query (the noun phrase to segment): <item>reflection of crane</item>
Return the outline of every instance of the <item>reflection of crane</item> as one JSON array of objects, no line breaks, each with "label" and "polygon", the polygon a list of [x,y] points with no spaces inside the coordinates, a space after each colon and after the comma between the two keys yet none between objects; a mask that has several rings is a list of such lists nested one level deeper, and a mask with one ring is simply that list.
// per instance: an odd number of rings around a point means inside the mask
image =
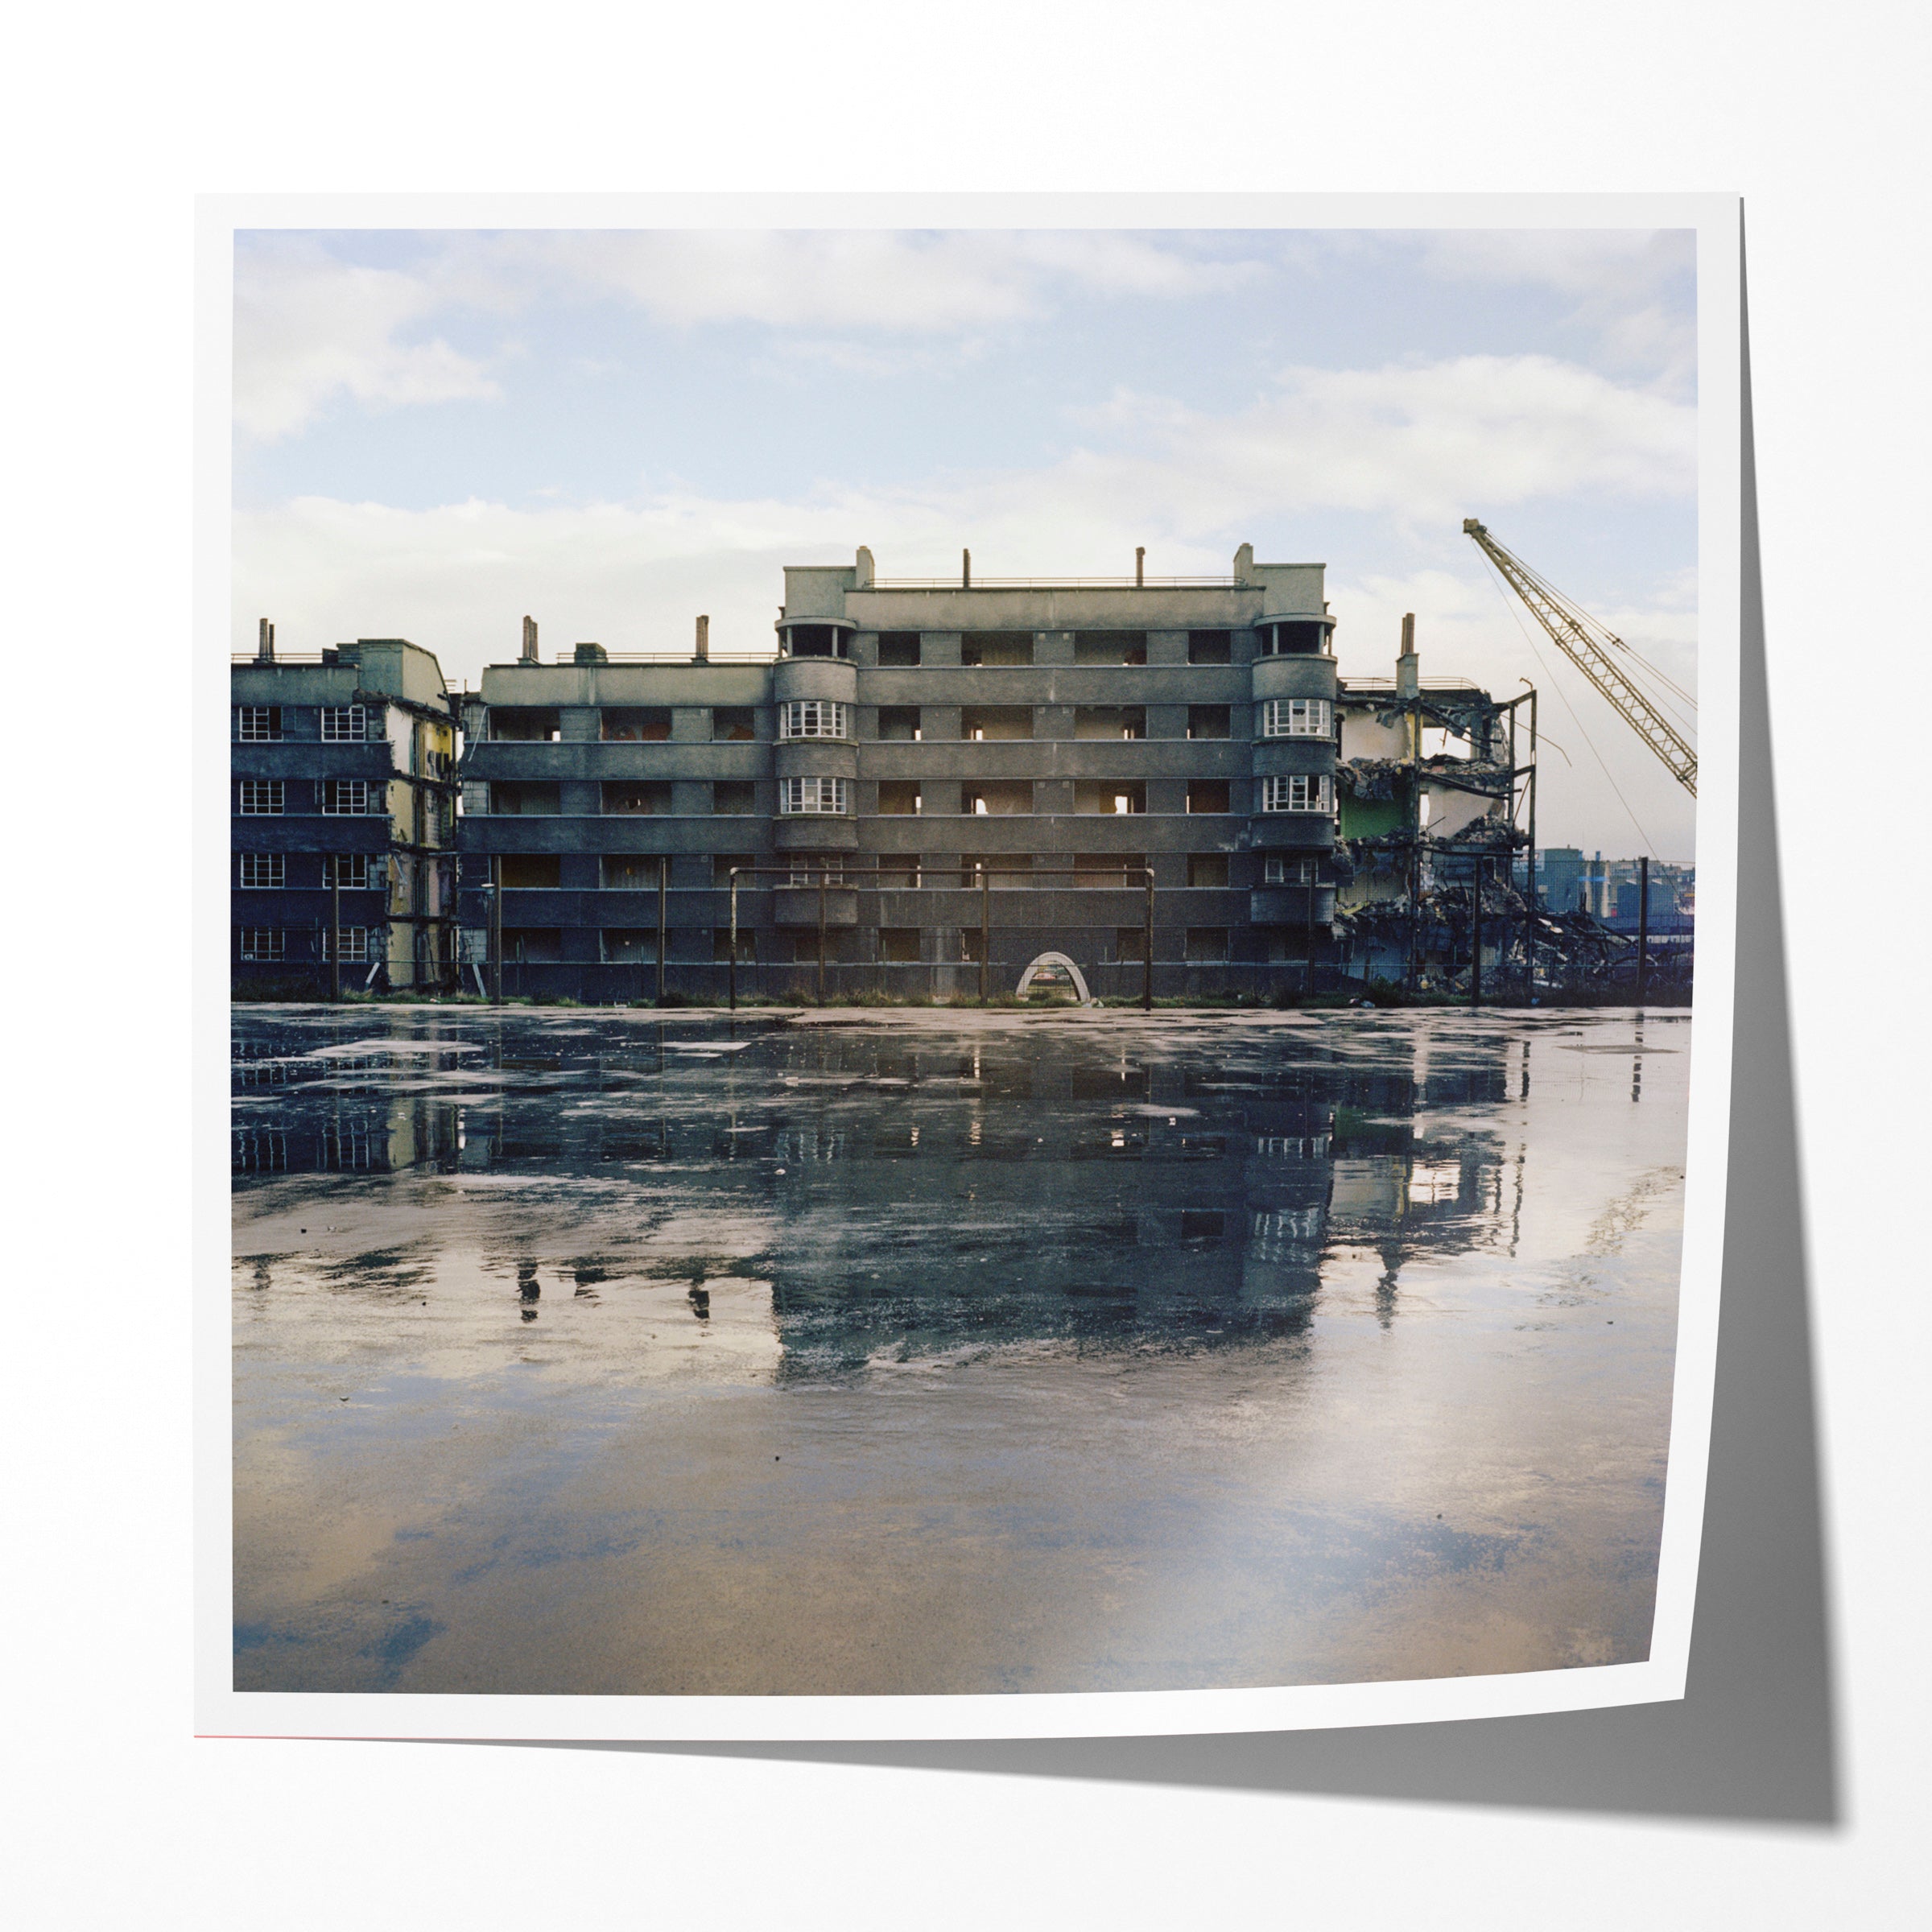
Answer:
[{"label": "reflection of crane", "polygon": [[1494,539],[1479,520],[1468,518],[1463,526],[1558,646],[1695,798],[1696,793],[1697,753],[1616,661],[1620,657],[1664,682],[1669,681],[1608,629],[1584,613]]}]

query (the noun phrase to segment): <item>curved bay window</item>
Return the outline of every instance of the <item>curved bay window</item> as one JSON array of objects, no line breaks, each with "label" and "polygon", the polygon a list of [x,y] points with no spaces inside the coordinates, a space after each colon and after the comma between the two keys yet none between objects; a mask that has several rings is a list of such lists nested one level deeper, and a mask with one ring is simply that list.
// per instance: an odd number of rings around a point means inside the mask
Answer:
[{"label": "curved bay window", "polygon": [[1268,776],[1260,782],[1260,810],[1265,813],[1286,812],[1331,814],[1334,809],[1332,778],[1326,774],[1293,774]]},{"label": "curved bay window", "polygon": [[848,658],[850,649],[850,633],[837,625],[799,623],[782,625],[779,633],[782,654],[799,658]]},{"label": "curved bay window", "polygon": [[1257,630],[1257,651],[1261,656],[1323,654],[1327,650],[1327,625],[1319,620],[1278,620],[1262,624]]},{"label": "curved bay window", "polygon": [[848,706],[829,700],[811,700],[786,703],[779,708],[780,736],[785,739],[847,739],[849,736]]},{"label": "curved bay window", "polygon": [[780,809],[785,815],[816,814],[844,815],[849,811],[849,782],[840,778],[807,777],[782,779],[779,787]]},{"label": "curved bay window", "polygon": [[1261,707],[1261,735],[1265,737],[1310,737],[1326,739],[1332,737],[1332,708],[1327,699],[1286,698],[1269,701]]}]

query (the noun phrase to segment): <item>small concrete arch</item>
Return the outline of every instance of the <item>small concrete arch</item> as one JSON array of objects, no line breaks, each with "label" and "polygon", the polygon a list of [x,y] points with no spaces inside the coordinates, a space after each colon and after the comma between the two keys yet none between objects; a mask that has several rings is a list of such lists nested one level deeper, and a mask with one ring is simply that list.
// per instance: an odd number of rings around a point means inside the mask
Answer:
[{"label": "small concrete arch", "polygon": [[1024,969],[1016,989],[1016,997],[1024,997],[1037,976],[1055,968],[1064,971],[1071,980],[1080,1005],[1092,1006],[1095,1002],[1079,967],[1068,956],[1056,951],[1048,951],[1035,957]]}]

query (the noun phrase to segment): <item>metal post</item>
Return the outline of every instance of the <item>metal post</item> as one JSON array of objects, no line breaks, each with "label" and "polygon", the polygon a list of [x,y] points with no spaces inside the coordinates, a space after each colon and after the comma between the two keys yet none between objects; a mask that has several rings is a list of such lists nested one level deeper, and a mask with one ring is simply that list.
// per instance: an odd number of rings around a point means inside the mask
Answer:
[{"label": "metal post", "polygon": [[1410,719],[1411,827],[1410,877],[1410,940],[1405,981],[1413,988],[1419,977],[1420,918],[1420,848],[1422,832],[1419,744],[1419,700],[1412,702]]},{"label": "metal post", "polygon": [[1141,1005],[1144,1012],[1150,1012],[1153,958],[1154,880],[1152,868],[1148,868],[1145,875],[1146,891],[1143,935],[1143,981]]},{"label": "metal post", "polygon": [[341,981],[340,859],[336,854],[329,858],[331,884],[330,902],[330,927],[328,937],[328,956],[330,961],[330,997],[332,1004],[340,1004],[341,997]]},{"label": "metal post", "polygon": [[827,873],[821,869],[819,877],[818,954],[816,972],[816,1003],[822,1007],[824,1003],[827,925]]},{"label": "metal post", "polygon": [[1647,988],[1649,923],[1648,919],[1648,902],[1649,859],[1646,854],[1639,858],[1639,923],[1637,969],[1637,1003],[1640,1007],[1645,1004]]},{"label": "metal post", "polygon": [[490,977],[492,1004],[502,1003],[502,948],[501,855],[493,855],[490,861],[489,948],[491,968]]},{"label": "metal post", "polygon": [[659,855],[657,903],[657,925],[655,952],[655,1005],[663,1007],[665,994],[665,958],[667,940],[667,857]]},{"label": "metal post", "polygon": [[979,968],[979,1001],[983,1006],[989,998],[990,940],[990,866],[983,861],[980,869],[981,897],[981,910]]},{"label": "metal post", "polygon": [[737,868],[734,866],[729,871],[729,928],[728,978],[729,993],[728,1010],[736,1013],[736,972],[737,943]]},{"label": "metal post", "polygon": [[1482,916],[1481,898],[1484,861],[1479,857],[1475,861],[1474,881],[1472,888],[1472,966],[1471,1005],[1476,1007],[1481,1004],[1481,979]]}]

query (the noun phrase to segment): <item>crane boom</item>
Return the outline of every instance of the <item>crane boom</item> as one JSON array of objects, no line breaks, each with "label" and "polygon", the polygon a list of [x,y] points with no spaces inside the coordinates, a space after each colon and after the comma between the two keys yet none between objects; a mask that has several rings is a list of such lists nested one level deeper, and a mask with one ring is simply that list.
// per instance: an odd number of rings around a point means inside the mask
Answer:
[{"label": "crane boom", "polygon": [[[1696,796],[1697,753],[1639,687],[1622,673],[1612,658],[1591,636],[1582,613],[1514,555],[1496,542],[1480,520],[1468,518],[1462,526],[1514,589],[1549,635],[1692,795]],[[1620,650],[1629,648],[1604,627],[1596,626]]]}]

